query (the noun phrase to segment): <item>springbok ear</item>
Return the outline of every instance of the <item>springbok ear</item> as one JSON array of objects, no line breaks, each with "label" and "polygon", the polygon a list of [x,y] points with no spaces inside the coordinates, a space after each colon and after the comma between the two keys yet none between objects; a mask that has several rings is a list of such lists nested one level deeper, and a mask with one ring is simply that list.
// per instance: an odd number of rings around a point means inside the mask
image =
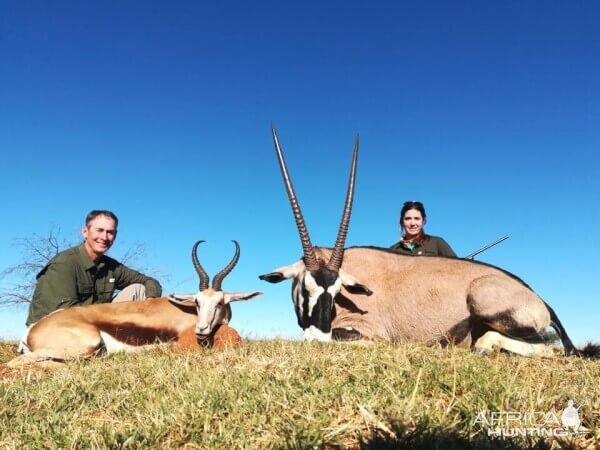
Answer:
[{"label": "springbok ear", "polygon": [[353,294],[365,295],[369,296],[374,293],[365,285],[357,281],[353,276],[346,272],[340,269],[338,273],[340,278],[342,282],[343,287],[349,292]]},{"label": "springbok ear", "polygon": [[305,266],[302,260],[301,260],[293,264],[275,269],[273,272],[259,276],[259,279],[272,283],[278,283],[284,280],[297,277],[305,270]]},{"label": "springbok ear", "polygon": [[178,305],[195,307],[195,299],[194,294],[169,294],[167,297],[168,300]]},{"label": "springbok ear", "polygon": [[240,293],[226,293],[228,292],[224,293],[224,303],[227,304],[234,301],[244,300],[248,300],[263,294],[262,292]]}]

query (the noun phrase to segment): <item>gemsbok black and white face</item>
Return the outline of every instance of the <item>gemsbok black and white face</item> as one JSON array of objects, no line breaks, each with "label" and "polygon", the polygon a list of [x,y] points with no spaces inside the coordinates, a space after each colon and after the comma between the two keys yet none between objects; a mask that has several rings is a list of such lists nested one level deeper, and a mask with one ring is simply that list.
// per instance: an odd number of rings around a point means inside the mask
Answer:
[{"label": "gemsbok black and white face", "polygon": [[332,322],[335,316],[335,299],[343,286],[351,292],[371,295],[369,288],[361,284],[350,275],[341,269],[343,258],[345,241],[348,229],[352,206],[358,151],[358,136],[355,142],[344,210],[335,245],[330,258],[327,262],[317,258],[308,233],[298,201],[295,194],[275,129],[273,127],[272,132],[275,147],[282,174],[299,233],[304,253],[303,258],[296,263],[276,269],[269,273],[258,277],[262,280],[275,283],[288,279],[293,279],[292,296],[299,325],[304,331],[304,339],[309,340],[330,341],[332,337]]}]

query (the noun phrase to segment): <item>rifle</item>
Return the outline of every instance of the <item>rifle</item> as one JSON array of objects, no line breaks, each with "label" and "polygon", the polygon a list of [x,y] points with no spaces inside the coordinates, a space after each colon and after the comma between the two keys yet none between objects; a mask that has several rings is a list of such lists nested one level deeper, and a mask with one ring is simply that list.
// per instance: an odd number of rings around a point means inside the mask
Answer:
[{"label": "rifle", "polygon": [[474,260],[474,257],[479,254],[500,243],[509,238],[509,236],[505,236],[495,241],[488,244],[480,249],[476,251],[471,253],[463,258],[467,259],[471,259]]}]

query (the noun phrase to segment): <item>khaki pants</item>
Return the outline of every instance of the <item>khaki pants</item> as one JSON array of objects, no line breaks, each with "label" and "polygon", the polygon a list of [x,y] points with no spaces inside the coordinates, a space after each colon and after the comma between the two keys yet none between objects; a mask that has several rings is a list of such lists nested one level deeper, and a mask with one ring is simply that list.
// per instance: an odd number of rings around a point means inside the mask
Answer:
[{"label": "khaki pants", "polygon": [[140,301],[145,300],[146,296],[146,290],[143,284],[136,283],[128,286],[122,290],[113,298],[112,303],[115,303],[129,301]]}]

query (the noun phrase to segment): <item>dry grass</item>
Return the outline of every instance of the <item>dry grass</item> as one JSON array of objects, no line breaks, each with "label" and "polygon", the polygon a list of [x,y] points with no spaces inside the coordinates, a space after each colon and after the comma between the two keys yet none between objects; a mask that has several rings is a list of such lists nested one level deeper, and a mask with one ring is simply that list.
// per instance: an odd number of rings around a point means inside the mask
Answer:
[{"label": "dry grass", "polygon": [[[119,354],[97,359],[69,363],[65,368],[53,371],[22,369],[16,372],[0,367],[0,448],[16,449],[31,448],[137,448],[294,449],[477,448],[488,449],[523,448],[592,448],[600,442],[600,363],[567,357],[550,361],[498,355],[483,357],[461,349],[428,348],[414,344],[369,345],[325,344],[276,341],[245,341],[242,347],[222,352],[207,351],[179,354],[159,350],[140,354]],[[584,404],[579,411],[585,433],[562,441],[533,438],[492,439],[473,421],[480,411],[488,414],[494,411],[553,411],[560,415],[568,399]],[[0,363],[14,357],[14,344],[0,344]]]}]

